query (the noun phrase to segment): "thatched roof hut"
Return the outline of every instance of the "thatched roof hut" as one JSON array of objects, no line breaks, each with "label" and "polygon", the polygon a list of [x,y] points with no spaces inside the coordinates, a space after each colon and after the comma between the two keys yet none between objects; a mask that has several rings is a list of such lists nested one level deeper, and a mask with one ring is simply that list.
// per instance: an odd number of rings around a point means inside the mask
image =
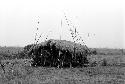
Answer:
[{"label": "thatched roof hut", "polygon": [[[30,46],[30,48],[28,50],[28,55],[34,55],[34,59],[33,57],[36,67],[38,63],[40,66],[43,66],[47,64],[48,63],[47,67],[48,66],[56,66],[54,67],[60,66],[62,67],[66,65],[66,66],[70,67],[68,66],[72,67],[70,66],[80,66],[78,65],[83,66],[85,62],[86,64],[87,62],[87,56],[89,53],[89,51],[87,47],[73,42],[64,40],[56,40],[50,39],[50,40],[40,43],[39,44]],[[39,60],[39,63],[38,62]]]}]

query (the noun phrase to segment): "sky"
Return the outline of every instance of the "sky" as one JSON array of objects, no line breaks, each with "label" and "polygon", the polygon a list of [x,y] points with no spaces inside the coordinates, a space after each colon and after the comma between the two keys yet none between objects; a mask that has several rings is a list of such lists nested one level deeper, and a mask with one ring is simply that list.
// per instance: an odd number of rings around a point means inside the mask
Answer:
[{"label": "sky", "polygon": [[[0,3],[0,46],[25,46],[29,44],[31,44],[35,42],[35,37],[36,31],[39,37],[42,34],[41,40],[40,38],[39,42],[44,41],[48,35],[48,39],[61,39],[59,38],[66,40],[72,40],[70,33],[69,28],[66,22],[64,15],[68,16],[67,17],[76,28],[82,38],[87,46],[89,47],[100,48],[125,48],[125,33],[124,35],[125,29],[125,7],[124,5],[125,1],[123,0],[1,0]],[[61,20],[62,22],[62,27],[61,24]],[[39,20],[39,25],[38,23]]]}]

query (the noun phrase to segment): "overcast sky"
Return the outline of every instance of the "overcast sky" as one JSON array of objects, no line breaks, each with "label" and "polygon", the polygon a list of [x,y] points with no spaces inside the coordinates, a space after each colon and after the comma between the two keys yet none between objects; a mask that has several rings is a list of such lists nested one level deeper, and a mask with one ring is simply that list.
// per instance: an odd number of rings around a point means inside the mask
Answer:
[{"label": "overcast sky", "polygon": [[[25,45],[33,43],[34,41],[35,32],[39,34],[43,34],[42,40],[43,39],[48,35],[48,39],[49,38],[59,39],[61,35],[61,39],[72,40],[71,36],[70,35],[69,29],[66,23],[64,16],[64,12],[69,20],[73,23],[73,25],[77,27],[77,30],[80,34],[84,40],[88,47],[95,47],[116,48],[125,48],[125,23],[124,18],[125,20],[124,1],[122,0],[5,0],[1,0],[0,3],[0,46],[25,46]],[[37,31],[35,30],[38,26],[39,30]],[[40,24],[38,25],[37,23],[39,20]],[[62,28],[61,25],[61,19],[62,21]],[[88,34],[89,32],[89,36],[88,38]]]}]

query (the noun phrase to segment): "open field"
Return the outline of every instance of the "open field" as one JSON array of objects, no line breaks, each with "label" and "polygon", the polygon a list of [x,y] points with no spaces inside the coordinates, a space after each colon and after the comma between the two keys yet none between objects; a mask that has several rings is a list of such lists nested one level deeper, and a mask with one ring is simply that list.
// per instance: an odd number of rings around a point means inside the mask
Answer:
[{"label": "open field", "polygon": [[22,47],[0,47],[0,53],[6,53],[15,54],[19,52],[24,48]]},{"label": "open field", "polygon": [[23,47],[0,47],[0,58],[1,60],[6,59],[14,59],[16,55],[17,54],[23,50]]},{"label": "open field", "polygon": [[124,84],[125,80],[125,67],[119,66],[114,66],[92,67],[78,68],[66,69],[50,68],[36,67],[38,68],[31,67],[28,63],[29,60],[17,60],[14,62],[9,62],[9,63],[5,65],[5,74],[1,68],[0,71],[0,84]]},{"label": "open field", "polygon": [[[101,54],[98,54],[100,52],[97,49],[97,55],[92,55],[90,58],[91,62],[92,62],[96,61],[98,66],[92,67],[74,68],[63,69],[53,68],[47,67],[49,68],[39,67],[34,67],[30,66],[31,64],[31,59],[2,59],[1,62],[4,66],[4,71],[2,67],[0,67],[0,84],[125,84],[125,55],[123,54],[119,51],[119,50],[115,52],[121,54],[106,54],[107,51],[104,51],[100,50]],[[5,48],[4,49],[2,48],[0,52],[2,52],[1,57],[4,56],[5,52],[9,50]],[[104,58],[106,61],[106,66],[102,66],[103,60]],[[8,55],[12,57],[12,53]],[[5,51],[4,53],[3,55],[3,51]],[[20,51],[16,51],[14,52],[18,52]],[[113,52],[115,51],[112,51],[109,53]],[[102,54],[103,52],[105,54]],[[16,50],[15,48],[14,50]]]},{"label": "open field", "polygon": [[4,71],[1,67],[0,70],[0,84],[124,84],[125,82],[125,66],[119,65],[121,66],[103,66],[89,67],[77,68],[61,69],[55,68],[33,67],[29,65],[31,64],[30,61],[32,60],[28,59],[16,59],[14,60],[2,60],[2,63],[6,66],[4,67],[5,71],[4,73]]}]

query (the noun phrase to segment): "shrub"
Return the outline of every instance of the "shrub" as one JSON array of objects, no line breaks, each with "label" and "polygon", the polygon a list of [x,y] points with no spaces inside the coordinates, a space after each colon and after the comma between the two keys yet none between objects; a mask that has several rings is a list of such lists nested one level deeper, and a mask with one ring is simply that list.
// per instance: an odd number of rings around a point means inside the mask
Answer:
[{"label": "shrub", "polygon": [[92,50],[94,51],[91,51],[91,54],[97,55],[97,51],[96,50]]},{"label": "shrub", "polygon": [[107,60],[104,58],[102,61],[101,65],[103,66],[107,66],[108,64],[107,65]]},{"label": "shrub", "polygon": [[95,62],[90,63],[90,67],[94,67],[98,65],[97,61],[93,61]]}]

